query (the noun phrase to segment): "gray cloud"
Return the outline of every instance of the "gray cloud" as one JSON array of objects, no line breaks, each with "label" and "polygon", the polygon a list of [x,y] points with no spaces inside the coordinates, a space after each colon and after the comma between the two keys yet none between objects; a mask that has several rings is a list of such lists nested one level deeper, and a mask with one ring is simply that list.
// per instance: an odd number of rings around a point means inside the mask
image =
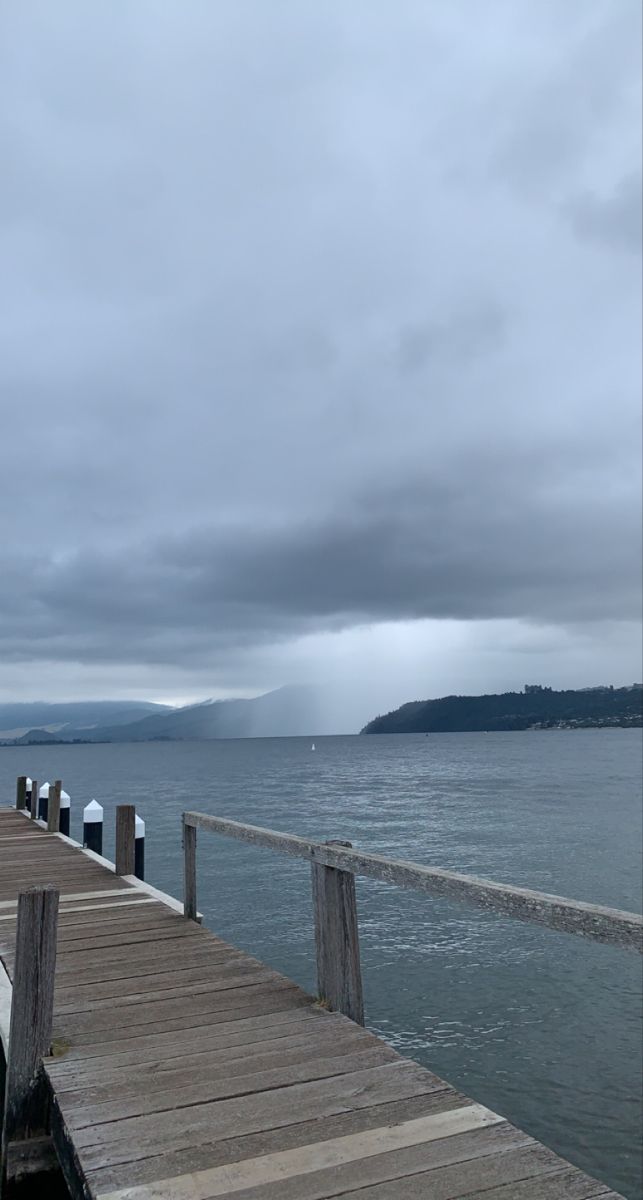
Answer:
[{"label": "gray cloud", "polygon": [[640,235],[637,0],[469,5],[411,0],[397,13],[386,0],[264,6],[258,1],[156,5],[140,0],[122,12],[68,1],[55,6],[28,0],[6,12],[0,50],[1,154],[7,170],[0,198],[0,498],[2,511],[0,641],[8,694],[27,664],[56,663],[60,680],[94,667],[93,681],[159,668],[203,695],[205,672],[231,691],[255,678],[280,684],[298,639],[338,635],[372,624],[429,620],[467,624],[483,655],[488,621],[597,629],[594,645],[613,644],[620,664],[623,631],[639,613],[640,280],[633,250]]},{"label": "gray cloud", "polygon": [[573,227],[580,236],[604,243],[606,247],[632,252],[640,256],[643,248],[643,178],[639,173],[626,176],[620,181],[612,195],[605,197],[585,193],[579,196],[567,206],[568,215]]}]

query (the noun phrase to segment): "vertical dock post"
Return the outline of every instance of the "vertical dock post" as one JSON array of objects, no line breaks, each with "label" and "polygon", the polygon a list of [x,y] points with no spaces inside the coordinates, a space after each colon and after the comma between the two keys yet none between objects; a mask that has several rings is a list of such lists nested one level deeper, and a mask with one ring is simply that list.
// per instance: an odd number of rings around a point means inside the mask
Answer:
[{"label": "vertical dock post", "polygon": [[48,817],[48,801],[50,784],[47,780],[40,788],[38,794],[38,818],[46,822]]},{"label": "vertical dock post", "polygon": [[23,810],[26,806],[27,776],[19,776],[17,779],[16,802],[16,810]]},{"label": "vertical dock post", "polygon": [[194,826],[186,824],[184,813],[183,818],[184,881],[184,915],[186,919],[196,920],[197,916],[196,863],[196,839],[197,831]]},{"label": "vertical dock post", "polygon": [[116,809],[115,873],[120,876],[133,875],[135,870],[135,807],[131,805],[119,805]]},{"label": "vertical dock post", "polygon": [[20,892],[18,900],[15,960],[14,968],[1,1155],[3,1165],[0,1186],[3,1197],[11,1183],[8,1155],[12,1143],[24,1141],[47,1132],[48,1110],[48,1096],[42,1070],[42,1058],[50,1052],[52,1029],[59,892],[57,888],[46,886]]},{"label": "vertical dock post", "polygon": [[[319,997],[328,1002],[331,1008],[344,1014],[359,1024],[364,1025],[364,1015],[355,888],[355,881],[353,873],[312,862],[312,879],[318,983]],[[327,845],[338,845],[351,848],[352,843],[343,841],[328,841]]]},{"label": "vertical dock post", "polygon": [[83,813],[83,846],[99,855],[103,853],[103,822],[104,816],[103,807],[94,798],[85,807]]},{"label": "vertical dock post", "polygon": [[56,780],[49,788],[47,818],[47,831],[56,833],[60,831],[61,794],[62,792],[62,781]]},{"label": "vertical dock post", "polygon": [[70,837],[70,805],[71,803],[69,794],[65,791],[61,789],[60,798],[60,814],[59,831],[66,836]]},{"label": "vertical dock post", "polygon": [[145,821],[137,815],[135,817],[135,858],[134,875],[139,879],[144,880],[145,876]]},{"label": "vertical dock post", "polygon": [[37,817],[38,805],[38,792],[39,786],[38,781],[34,779],[32,782],[30,802],[30,811],[31,819],[35,819]]},{"label": "vertical dock post", "polygon": [[33,782],[31,778],[27,776],[26,779],[25,804],[24,806],[26,810],[30,811],[31,805],[31,796],[32,792]]}]

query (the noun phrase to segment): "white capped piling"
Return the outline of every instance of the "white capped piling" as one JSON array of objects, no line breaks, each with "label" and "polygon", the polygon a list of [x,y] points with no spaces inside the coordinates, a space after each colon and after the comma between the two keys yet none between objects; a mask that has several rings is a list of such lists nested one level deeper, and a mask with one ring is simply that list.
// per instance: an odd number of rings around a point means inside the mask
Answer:
[{"label": "white capped piling", "polygon": [[24,807],[30,811],[31,805],[31,800],[32,788],[33,782],[31,778],[27,776],[26,779],[25,802]]},{"label": "white capped piling", "polygon": [[41,785],[38,794],[38,810],[37,814],[39,819],[47,821],[48,811],[48,803],[50,783],[47,781]]},{"label": "white capped piling", "polygon": [[60,798],[60,810],[59,833],[70,836],[70,795],[65,791],[61,789]]},{"label": "white capped piling", "polygon": [[104,814],[103,807],[93,798],[85,807],[83,813],[83,846],[102,856],[103,844],[103,826]]},{"label": "white capped piling", "polygon": [[135,858],[134,875],[139,879],[144,880],[145,874],[145,821],[137,815],[135,817]]},{"label": "white capped piling", "polygon": [[37,817],[38,801],[38,794],[39,786],[37,780],[33,780],[31,789],[30,806],[29,804],[31,818],[33,819]]}]

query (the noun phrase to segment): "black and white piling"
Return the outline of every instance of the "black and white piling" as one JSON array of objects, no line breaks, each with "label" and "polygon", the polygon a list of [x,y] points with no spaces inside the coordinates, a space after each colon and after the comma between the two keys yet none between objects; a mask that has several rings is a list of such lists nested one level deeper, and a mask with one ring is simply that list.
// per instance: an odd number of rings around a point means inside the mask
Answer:
[{"label": "black and white piling", "polygon": [[33,781],[30,777],[26,777],[25,802],[24,807],[30,810],[31,808],[32,785]]},{"label": "black and white piling", "polygon": [[37,815],[40,820],[47,821],[48,815],[48,804],[50,783],[47,781],[41,785],[38,794],[38,810]]},{"label": "black and white piling", "polygon": [[137,878],[144,880],[145,868],[145,823],[143,819],[137,815],[135,818],[135,864],[134,873]]},{"label": "black and white piling", "polygon": [[60,794],[60,819],[59,832],[69,837],[70,835],[70,796],[66,791],[62,790]]},{"label": "black and white piling", "polygon": [[103,808],[94,798],[85,807],[83,813],[83,846],[102,856],[103,844],[103,827],[104,813]]}]

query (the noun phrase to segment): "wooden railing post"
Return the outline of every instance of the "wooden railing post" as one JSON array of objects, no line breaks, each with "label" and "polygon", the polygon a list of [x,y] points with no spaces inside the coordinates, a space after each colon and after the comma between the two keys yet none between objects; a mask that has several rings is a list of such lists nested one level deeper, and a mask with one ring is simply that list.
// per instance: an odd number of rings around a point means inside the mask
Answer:
[{"label": "wooden railing post", "polygon": [[15,959],[13,982],[1,1154],[3,1169],[0,1190],[3,1196],[7,1195],[11,1172],[11,1144],[23,1142],[47,1132],[48,1116],[48,1096],[42,1068],[42,1058],[50,1053],[52,1028],[59,892],[57,888],[46,886],[20,892],[18,900]]},{"label": "wooden railing post", "polygon": [[120,876],[133,875],[135,870],[135,807],[131,805],[118,805],[116,811],[115,873]]},{"label": "wooden railing post", "polygon": [[26,794],[27,788],[26,786],[27,776],[21,776],[17,778],[16,803],[16,810],[24,810],[26,806]]},{"label": "wooden railing post", "polygon": [[[359,1024],[364,1025],[364,1014],[354,873],[318,864],[312,861],[312,880],[319,998],[328,1003],[332,1010],[341,1012]],[[330,841],[325,844],[351,848],[351,842]]]},{"label": "wooden railing post", "polygon": [[186,823],[184,814],[183,819],[184,880],[184,915],[186,919],[196,920],[197,916],[196,860],[196,838],[197,832],[195,827]]},{"label": "wooden railing post", "polygon": [[39,786],[38,781],[34,779],[32,782],[30,809],[31,818],[34,819],[37,817],[38,809],[38,794]]},{"label": "wooden railing post", "polygon": [[47,831],[57,833],[60,829],[61,794],[62,788],[62,780],[56,780],[49,788],[47,823]]}]

